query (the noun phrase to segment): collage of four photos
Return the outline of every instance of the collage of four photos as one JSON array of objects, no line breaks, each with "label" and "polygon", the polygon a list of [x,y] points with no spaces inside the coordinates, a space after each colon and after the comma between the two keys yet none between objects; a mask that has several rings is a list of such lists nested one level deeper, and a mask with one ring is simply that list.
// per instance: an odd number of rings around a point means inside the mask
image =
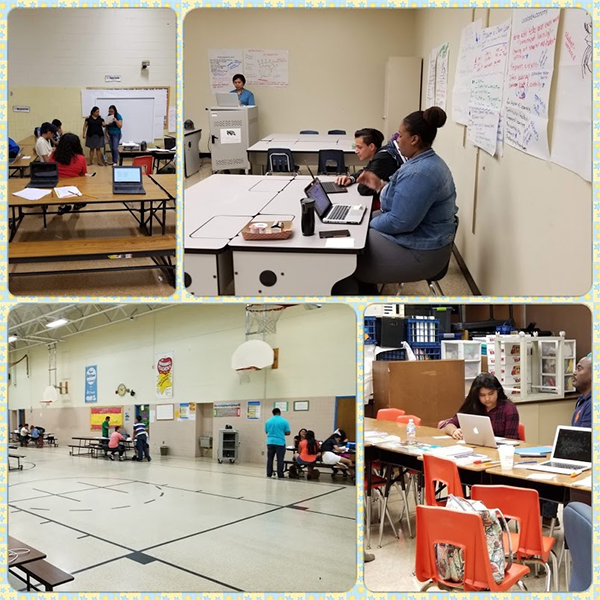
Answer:
[{"label": "collage of four photos", "polygon": [[136,592],[357,594],[431,591],[584,592],[592,585],[592,381],[593,377],[592,18],[583,8],[194,9],[183,15],[169,8],[14,8],[6,15],[7,114],[7,380],[7,587],[20,592]]}]

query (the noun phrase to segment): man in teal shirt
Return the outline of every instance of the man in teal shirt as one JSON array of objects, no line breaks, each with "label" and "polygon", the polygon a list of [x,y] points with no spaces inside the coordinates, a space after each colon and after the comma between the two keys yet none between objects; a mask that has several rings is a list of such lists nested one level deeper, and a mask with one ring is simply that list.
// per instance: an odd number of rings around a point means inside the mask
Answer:
[{"label": "man in teal shirt", "polygon": [[281,416],[281,412],[279,408],[274,408],[272,411],[273,416],[265,422],[265,431],[267,435],[267,446],[268,450],[267,457],[267,477],[271,478],[273,474],[273,465],[275,456],[277,456],[277,475],[279,479],[284,478],[284,462],[286,447],[285,436],[290,435],[290,427],[288,421]]}]

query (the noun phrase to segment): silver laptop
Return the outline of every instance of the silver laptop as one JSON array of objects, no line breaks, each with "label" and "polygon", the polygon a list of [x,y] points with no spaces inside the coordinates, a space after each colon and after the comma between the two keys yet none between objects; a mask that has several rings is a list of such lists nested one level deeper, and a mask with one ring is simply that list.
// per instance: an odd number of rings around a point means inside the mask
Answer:
[{"label": "silver laptop", "polygon": [[592,462],[592,451],[591,428],[582,428],[566,426],[559,426],[556,431],[551,459],[534,465],[528,465],[526,469],[561,474],[570,475],[574,473],[579,474],[591,468]]},{"label": "silver laptop", "polygon": [[217,104],[217,106],[222,107],[240,107],[239,97],[237,93],[215,93]]},{"label": "silver laptop", "polygon": [[511,439],[495,436],[492,427],[490,418],[487,416],[458,413],[457,416],[463,435],[464,441],[469,444],[485,447],[495,448],[499,445],[519,445],[519,441]]},{"label": "silver laptop", "polygon": [[142,183],[142,172],[140,166],[113,166],[113,194],[131,194],[142,195],[147,194]]},{"label": "silver laptop", "polygon": [[366,211],[366,207],[362,205],[354,205],[356,206],[332,203],[318,178],[314,178],[313,180],[304,190],[307,197],[312,198],[315,202],[315,209],[317,214],[323,223],[344,224],[360,224]]},{"label": "silver laptop", "polygon": [[[320,182],[323,188],[327,194],[338,193],[347,193],[348,191],[347,187],[339,185],[334,182]],[[316,179],[309,165],[306,166],[312,178]]]}]

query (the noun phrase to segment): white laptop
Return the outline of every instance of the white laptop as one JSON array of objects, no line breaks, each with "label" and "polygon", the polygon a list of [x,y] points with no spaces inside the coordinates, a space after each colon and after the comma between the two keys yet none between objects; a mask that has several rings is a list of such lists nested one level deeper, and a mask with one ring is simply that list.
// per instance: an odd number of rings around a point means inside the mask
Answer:
[{"label": "white laptop", "polygon": [[217,104],[217,106],[222,107],[240,107],[239,97],[237,93],[215,93]]},{"label": "white laptop", "polygon": [[[334,204],[332,203],[318,178],[314,178],[313,180],[304,190],[307,197],[312,198],[315,202],[315,210],[320,219],[323,223],[346,224],[360,224],[366,211],[366,207],[362,205],[356,205]],[[370,197],[367,198],[371,201]]]},{"label": "white laptop", "polygon": [[551,459],[534,465],[528,465],[526,469],[569,475],[576,473],[577,475],[585,471],[591,469],[592,462],[592,451],[591,428],[582,428],[566,426],[559,426],[556,431]]},{"label": "white laptop", "polygon": [[487,416],[458,413],[457,415],[465,443],[479,446],[495,448],[499,445],[519,445],[519,441],[511,439],[495,436],[492,427],[490,418]]}]

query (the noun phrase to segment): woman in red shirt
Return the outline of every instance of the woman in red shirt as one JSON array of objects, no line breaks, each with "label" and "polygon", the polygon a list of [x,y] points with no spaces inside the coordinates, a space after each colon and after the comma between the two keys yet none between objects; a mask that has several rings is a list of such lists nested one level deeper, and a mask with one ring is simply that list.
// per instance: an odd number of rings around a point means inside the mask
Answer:
[{"label": "woman in red shirt", "polygon": [[[56,161],[58,168],[58,175],[60,179],[84,176],[87,172],[87,165],[79,137],[72,133],[67,133],[62,135],[55,150],[50,157],[50,161]],[[71,211],[71,205],[63,205],[58,208],[59,215]],[[72,207],[75,211],[79,210],[85,206],[85,203],[77,203]]]}]

